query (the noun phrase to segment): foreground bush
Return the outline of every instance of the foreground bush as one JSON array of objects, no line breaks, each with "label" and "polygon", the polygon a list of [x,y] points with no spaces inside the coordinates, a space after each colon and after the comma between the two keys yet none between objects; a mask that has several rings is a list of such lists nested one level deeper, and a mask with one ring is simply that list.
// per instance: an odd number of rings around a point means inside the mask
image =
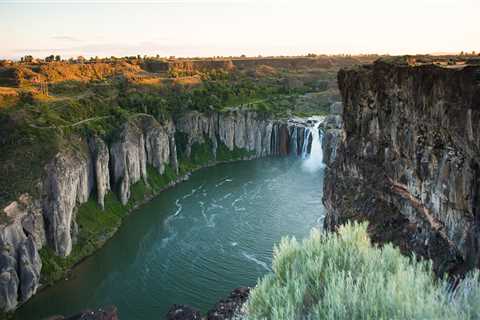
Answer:
[{"label": "foreground bush", "polygon": [[480,319],[480,291],[478,283],[478,273],[471,274],[453,293],[447,282],[434,279],[431,263],[427,262],[420,262],[401,255],[399,251],[388,244],[381,248],[371,245],[366,230],[366,224],[348,224],[340,228],[338,234],[321,232],[314,230],[309,238],[300,243],[293,238],[284,238],[274,252],[273,273],[264,277],[252,292],[247,307],[248,319],[284,319],[288,320],[303,319]]}]

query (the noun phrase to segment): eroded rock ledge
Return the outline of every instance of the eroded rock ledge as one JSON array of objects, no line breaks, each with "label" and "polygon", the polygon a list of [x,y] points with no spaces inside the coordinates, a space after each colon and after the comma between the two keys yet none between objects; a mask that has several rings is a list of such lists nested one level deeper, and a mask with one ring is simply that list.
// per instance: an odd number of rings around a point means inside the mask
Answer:
[{"label": "eroded rock ledge", "polygon": [[[142,182],[149,189],[149,174],[162,178],[169,174],[168,184],[152,191],[150,197],[181,180],[192,168],[179,168],[183,159],[198,167],[231,160],[250,159],[268,156],[286,155],[291,151],[290,136],[295,135],[295,149],[303,144],[303,135],[294,130],[296,125],[285,120],[274,120],[248,110],[234,110],[229,112],[204,114],[193,112],[185,114],[178,119],[159,122],[151,116],[140,114],[119,128],[116,136],[107,141],[97,136],[85,138],[79,137],[74,146],[59,153],[46,166],[44,175],[39,183],[40,196],[35,199],[26,194],[4,208],[4,221],[0,221],[0,311],[11,311],[31,297],[41,285],[42,261],[39,253],[42,248],[47,248],[59,257],[69,257],[78,240],[79,230],[77,213],[80,206],[95,199],[100,209],[107,209],[105,199],[110,192],[114,192],[121,204],[130,210],[136,203],[132,188]],[[202,158],[194,151],[200,148],[203,153],[208,152],[209,158]],[[102,237],[111,237],[110,232]]]},{"label": "eroded rock ledge", "polygon": [[432,65],[412,66],[395,64],[379,61],[372,65],[340,71],[338,81],[344,103],[343,124],[340,119],[331,119],[332,124],[324,138],[327,168],[324,189],[324,203],[327,209],[326,227],[332,229],[349,219],[368,220],[373,240],[379,242],[391,241],[407,252],[414,252],[419,255],[433,260],[436,272],[458,274],[480,264],[480,70],[478,66],[465,66],[461,68],[448,68]]},{"label": "eroded rock ledge", "polygon": [[244,312],[244,308],[249,296],[251,288],[245,287],[240,287],[233,290],[227,298],[219,301],[212,309],[207,312],[206,316],[202,317],[201,313],[197,310],[187,305],[173,305],[168,312],[166,316],[166,320],[233,320],[240,319]]}]

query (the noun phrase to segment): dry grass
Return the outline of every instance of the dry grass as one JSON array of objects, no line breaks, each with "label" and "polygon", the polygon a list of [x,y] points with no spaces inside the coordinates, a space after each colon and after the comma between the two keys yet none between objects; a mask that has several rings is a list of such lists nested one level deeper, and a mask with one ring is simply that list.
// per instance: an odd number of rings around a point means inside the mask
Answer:
[{"label": "dry grass", "polygon": [[18,89],[9,87],[0,87],[0,96],[9,97],[15,97],[19,95]]}]

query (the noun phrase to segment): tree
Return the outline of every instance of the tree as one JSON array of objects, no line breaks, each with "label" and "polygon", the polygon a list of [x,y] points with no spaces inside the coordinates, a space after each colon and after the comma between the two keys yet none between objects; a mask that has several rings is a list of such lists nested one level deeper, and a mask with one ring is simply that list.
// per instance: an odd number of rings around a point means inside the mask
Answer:
[{"label": "tree", "polygon": [[60,62],[61,60],[61,56],[60,55],[56,55],[55,57],[55,61]]},{"label": "tree", "polygon": [[33,56],[29,55],[25,55],[22,59],[21,61],[24,62],[29,63],[33,62]]},{"label": "tree", "polygon": [[55,57],[54,55],[49,55],[51,56],[47,56],[45,59],[46,62],[50,62],[54,61]]}]

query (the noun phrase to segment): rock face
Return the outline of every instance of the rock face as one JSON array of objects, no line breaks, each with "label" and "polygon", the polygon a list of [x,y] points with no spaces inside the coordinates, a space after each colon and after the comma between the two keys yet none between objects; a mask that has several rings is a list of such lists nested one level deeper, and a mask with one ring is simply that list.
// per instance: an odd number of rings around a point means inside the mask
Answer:
[{"label": "rock face", "polygon": [[112,144],[110,151],[112,162],[112,180],[114,185],[119,186],[118,189],[120,200],[123,205],[127,204],[131,194],[130,187],[142,179],[146,182],[147,176],[146,166],[147,160],[146,155],[144,134],[138,126],[134,123],[129,122],[124,125],[120,134],[120,139]]},{"label": "rock face", "polygon": [[[135,183],[142,181],[148,184],[147,167],[154,168],[160,174],[164,174],[168,165],[175,173],[179,173],[179,162],[177,158],[177,149],[176,132],[186,136],[186,148],[189,157],[193,143],[211,142],[215,160],[220,145],[232,151],[239,149],[246,151],[245,159],[274,155],[285,155],[290,152],[291,134],[297,131],[295,124],[289,124],[285,121],[266,119],[253,111],[236,110],[228,112],[203,114],[196,112],[187,113],[175,121],[171,120],[160,123],[149,115],[138,115],[120,127],[117,134],[108,144],[99,137],[78,138],[75,146],[57,154],[46,167],[41,183],[41,196],[37,199],[32,199],[26,194],[2,210],[5,217],[0,223],[0,310],[9,311],[32,296],[40,285],[41,260],[38,251],[47,244],[58,256],[65,257],[69,256],[76,241],[78,230],[76,219],[78,207],[95,196],[100,207],[105,208],[105,196],[111,191],[115,192],[123,205],[127,204],[131,197],[131,188]],[[297,135],[298,144],[303,144],[303,138]]]},{"label": "rock face", "polygon": [[47,229],[47,238],[52,247],[59,256],[68,256],[72,250],[73,240],[76,234],[74,216],[77,203],[84,203],[88,200],[94,185],[92,160],[89,156],[78,153],[69,152],[64,154],[60,154],[48,165],[45,186],[46,197],[44,198],[43,211]]},{"label": "rock face", "polygon": [[96,192],[98,204],[104,209],[104,200],[105,196],[110,190],[110,183],[109,160],[110,156],[109,151],[107,146],[103,140],[97,137],[92,137],[89,142],[90,152],[91,152],[94,164],[94,169],[96,180]]},{"label": "rock face", "polygon": [[22,195],[19,200],[12,203],[4,210],[6,222],[0,225],[0,307],[2,310],[9,311],[13,310],[19,302],[23,302],[30,298],[37,290],[39,283],[42,264],[38,251],[45,243],[45,235],[43,225],[43,216],[38,214],[38,203],[34,203],[28,196]]},{"label": "rock face", "polygon": [[199,311],[187,305],[178,305],[176,304],[171,307],[166,316],[166,320],[200,320],[202,319],[201,314]]},{"label": "rock face", "polygon": [[214,307],[214,308],[208,311],[206,317],[201,317],[201,313],[197,310],[187,305],[178,305],[176,304],[171,307],[166,316],[166,320],[198,320],[202,319],[207,320],[231,320],[240,319],[244,314],[244,306],[248,299],[250,292],[250,288],[246,287],[241,287],[232,291],[228,298],[219,301]]},{"label": "rock face", "polygon": [[76,315],[68,317],[58,316],[54,316],[47,319],[48,320],[119,320],[117,308],[114,306],[110,306],[105,308],[94,310],[87,310],[80,313]]},{"label": "rock face", "polygon": [[246,287],[241,287],[232,291],[232,292],[228,298],[220,301],[216,305],[212,310],[208,311],[207,320],[227,320],[234,319],[239,316],[242,312],[244,305],[247,301],[250,293],[250,288]]},{"label": "rock face", "polygon": [[340,146],[340,144],[344,139],[343,121],[342,117],[343,111],[343,104],[338,102],[331,105],[330,113],[322,124],[324,134],[322,138],[322,143],[324,156],[323,157],[324,163],[332,166],[336,158],[337,152]]},{"label": "rock face", "polygon": [[[204,114],[193,112],[186,114],[177,121],[177,131],[186,133],[188,138],[186,147],[188,156],[192,145],[197,142],[202,144],[207,137],[212,142],[213,154],[216,154],[218,146],[221,142],[228,150],[233,151],[235,148],[247,150],[251,155],[247,158],[257,158],[272,155],[280,155],[279,148],[280,140],[275,139],[271,136],[278,131],[278,127],[283,127],[283,138],[282,142],[287,146],[289,142],[289,135],[286,121],[278,121],[266,119],[257,113],[250,111],[235,110],[229,112]],[[283,148],[283,155],[288,154],[288,149]]]},{"label": "rock face", "polygon": [[432,65],[416,66],[397,65],[379,61],[373,65],[339,72],[338,81],[344,103],[343,122],[336,116],[330,117],[329,128],[324,138],[327,168],[324,189],[324,202],[328,212],[325,221],[326,227],[332,229],[349,219],[368,220],[373,240],[379,242],[391,241],[405,251],[413,251],[434,261],[434,268],[439,273],[461,273],[472,267],[480,265],[479,239],[480,203],[480,68],[471,66],[452,69]]}]

